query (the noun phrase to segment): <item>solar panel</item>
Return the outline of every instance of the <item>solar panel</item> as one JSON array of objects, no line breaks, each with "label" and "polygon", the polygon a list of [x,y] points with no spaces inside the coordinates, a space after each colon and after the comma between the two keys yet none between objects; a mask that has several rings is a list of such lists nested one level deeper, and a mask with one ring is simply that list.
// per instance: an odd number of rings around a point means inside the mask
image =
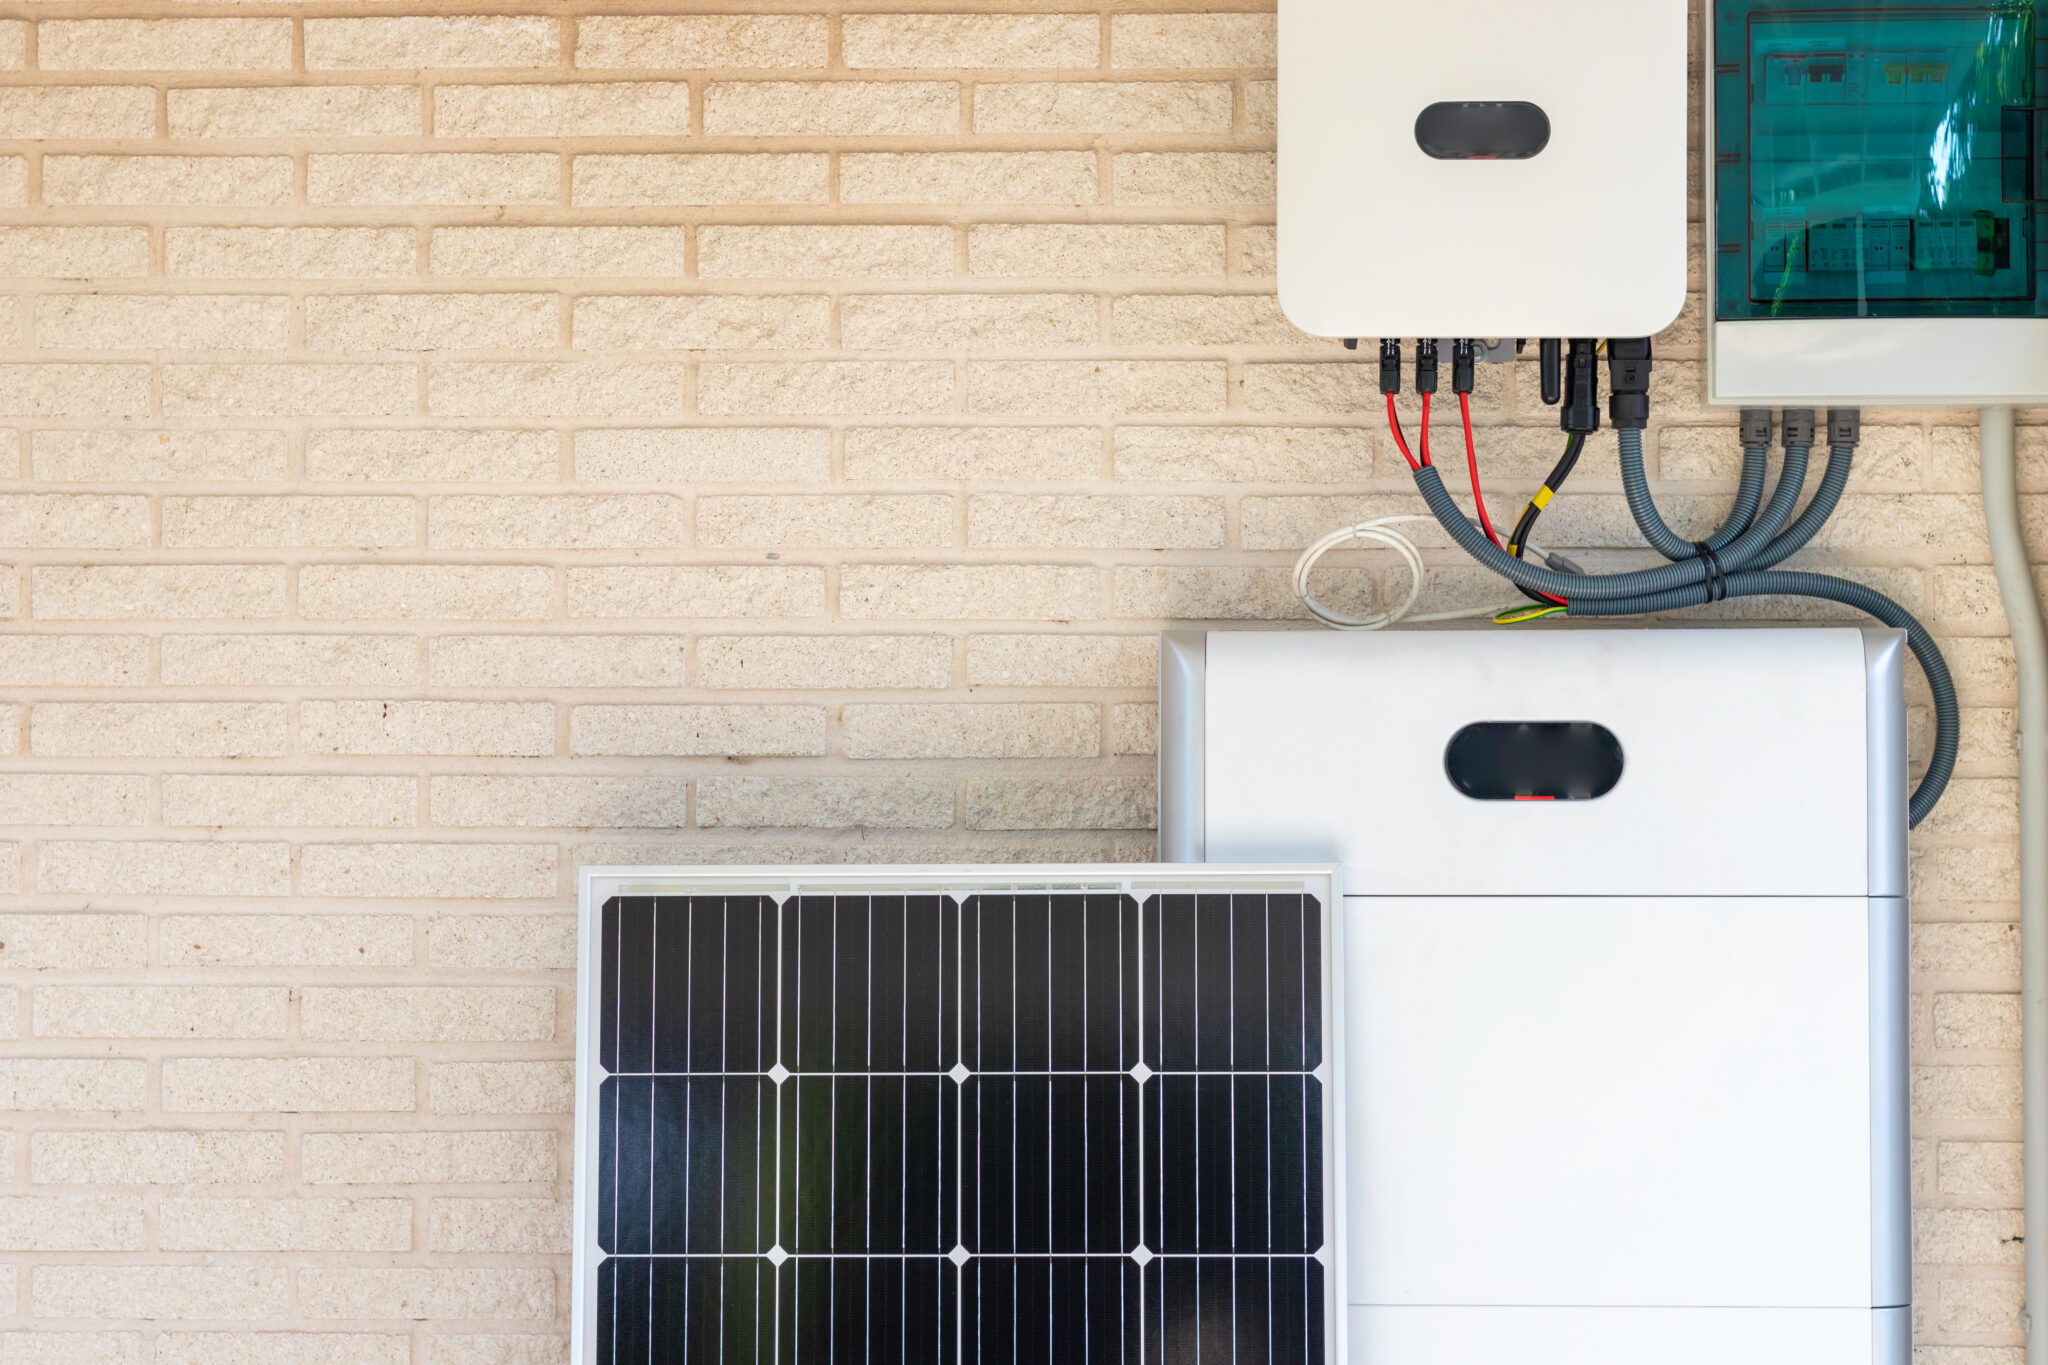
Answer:
[{"label": "solar panel", "polygon": [[603,894],[586,913],[585,1067],[579,1163],[578,1351],[592,1365],[924,1365],[1182,1365],[1308,1365],[1328,1358],[1333,1254],[1325,1233],[1327,886],[1196,884],[1179,868],[1172,886],[1120,874],[1106,885],[1034,885],[984,874],[835,876],[831,885],[735,885],[698,872],[610,874],[638,894]]}]

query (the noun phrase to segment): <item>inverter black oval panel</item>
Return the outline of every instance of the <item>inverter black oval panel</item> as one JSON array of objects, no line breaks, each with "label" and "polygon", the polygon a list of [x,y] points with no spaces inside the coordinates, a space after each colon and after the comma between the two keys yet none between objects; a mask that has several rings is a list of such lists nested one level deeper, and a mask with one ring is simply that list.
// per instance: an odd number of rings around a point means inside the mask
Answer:
[{"label": "inverter black oval panel", "polygon": [[1594,722],[1475,722],[1454,734],[1445,751],[1445,768],[1450,781],[1463,794],[1475,800],[1562,801],[1593,800],[1608,794],[1621,779],[1624,763],[1622,747],[1612,731]]},{"label": "inverter black oval panel", "polygon": [[1467,101],[1434,103],[1423,110],[1415,123],[1415,138],[1425,154],[1440,160],[1517,160],[1533,158],[1544,150],[1551,137],[1551,123],[1545,111],[1536,104],[1522,101]]}]

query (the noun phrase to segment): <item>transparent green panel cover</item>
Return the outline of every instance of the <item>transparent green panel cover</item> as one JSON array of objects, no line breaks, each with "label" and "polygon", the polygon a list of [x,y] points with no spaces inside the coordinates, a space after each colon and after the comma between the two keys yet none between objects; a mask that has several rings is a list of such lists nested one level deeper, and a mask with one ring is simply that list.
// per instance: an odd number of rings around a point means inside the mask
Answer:
[{"label": "transparent green panel cover", "polygon": [[1899,316],[2041,316],[2048,313],[2040,280],[2038,199],[2048,196],[2043,144],[2048,112],[2035,110],[2043,72],[2036,3],[1899,3],[1849,8],[1784,0],[1745,3],[1717,0],[1715,43],[1716,307],[1719,318]]}]

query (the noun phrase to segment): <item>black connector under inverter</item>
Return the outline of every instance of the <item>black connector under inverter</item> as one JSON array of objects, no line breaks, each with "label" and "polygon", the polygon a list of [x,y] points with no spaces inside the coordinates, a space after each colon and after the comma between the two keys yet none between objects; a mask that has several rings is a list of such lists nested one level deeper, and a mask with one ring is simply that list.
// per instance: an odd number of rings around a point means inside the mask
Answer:
[{"label": "black connector under inverter", "polygon": [[1649,411],[1649,389],[1653,363],[1652,344],[1650,338],[1610,339],[1607,344],[1610,392],[1609,415],[1616,429],[1641,430],[1647,426]]},{"label": "black connector under inverter", "polygon": [[1565,367],[1563,405],[1560,421],[1561,428],[1568,433],[1588,436],[1600,429],[1599,383],[1597,341],[1587,338],[1575,338],[1570,341]]},{"label": "black connector under inverter", "polygon": [[1379,385],[1381,394],[1389,396],[1398,395],[1401,390],[1402,362],[1402,347],[1398,338],[1381,341],[1379,360]]}]

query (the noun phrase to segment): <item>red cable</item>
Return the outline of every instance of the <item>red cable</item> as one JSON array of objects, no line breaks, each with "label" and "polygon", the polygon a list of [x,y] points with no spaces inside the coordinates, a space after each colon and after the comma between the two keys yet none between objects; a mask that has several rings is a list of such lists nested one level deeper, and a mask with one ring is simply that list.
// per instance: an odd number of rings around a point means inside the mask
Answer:
[{"label": "red cable", "polygon": [[1411,453],[1401,428],[1393,395],[1389,394],[1386,398],[1386,409],[1389,426],[1398,449],[1413,471],[1418,471],[1422,467]]},{"label": "red cable", "polygon": [[1480,523],[1488,536],[1498,547],[1502,544],[1500,536],[1492,525],[1484,499],[1480,475],[1477,467],[1476,450],[1469,404],[1469,394],[1459,393],[1459,402],[1471,482]]},{"label": "red cable", "polygon": [[1421,395],[1422,413],[1419,446],[1419,458],[1421,466],[1429,467],[1432,463],[1430,452],[1430,433],[1432,394],[1425,392]]}]

